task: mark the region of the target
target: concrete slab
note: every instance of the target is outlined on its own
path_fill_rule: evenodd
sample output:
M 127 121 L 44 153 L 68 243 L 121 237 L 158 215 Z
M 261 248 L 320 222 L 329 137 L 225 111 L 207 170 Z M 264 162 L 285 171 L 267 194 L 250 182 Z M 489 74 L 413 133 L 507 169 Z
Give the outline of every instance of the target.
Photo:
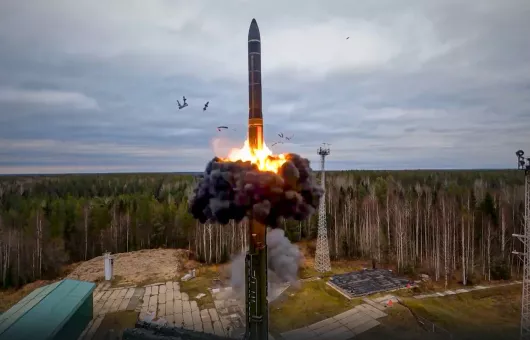
M 355 308 L 353 308 L 345 312 L 339 314 L 333 317 L 336 320 L 341 320 L 349 317 L 352 315 L 356 314 L 360 312 L 360 310 Z
M 156 295 L 150 295 L 149 297 L 149 301 L 148 305 L 151 306 L 156 306 L 158 303 L 158 296 Z
M 355 333 L 354 333 L 350 330 L 344 326 L 340 326 L 326 333 L 322 334 L 319 338 L 319 339 L 332 340 L 346 340 L 351 338 L 355 336 Z
M 381 311 L 383 311 L 385 308 L 382 304 L 371 300 L 372 299 L 364 298 L 363 301 L 368 304 L 377 309 Z
M 158 295 L 159 293 L 159 286 L 157 285 L 153 286 L 151 286 L 151 294 L 154 295 Z
M 166 314 L 166 304 L 164 303 L 162 304 L 158 304 L 157 312 L 157 316 L 160 316 L 164 317 Z
M 351 330 L 354 330 L 356 326 L 357 327 L 369 321 L 374 319 L 364 314 L 360 313 L 359 314 L 353 315 L 348 318 L 340 320 L 339 323 L 344 326 Z
M 185 293 L 181 293 L 181 299 L 184 301 L 189 301 L 189 297 L 188 294 Z
M 193 326 L 195 331 L 199 332 L 203 332 L 203 324 L 201 323 L 197 323 L 199 324 L 194 324 Z
M 191 312 L 187 311 L 189 312 L 186 312 L 182 313 L 184 325 L 184 328 L 188 327 L 193 326 L 193 320 Z M 186 328 L 189 329 L 191 328 Z
M 214 330 L 213 325 L 211 322 L 204 322 L 203 325 L 203 330 L 205 333 L 214 334 Z
M 287 340 L 306 340 L 313 339 L 317 337 L 317 334 L 307 327 L 297 329 L 287 332 L 281 334 L 282 338 L 286 339 Z
M 173 310 L 174 314 L 182 314 L 183 312 L 183 305 L 182 300 L 174 300 L 173 305 Z
M 127 293 L 128 289 L 129 288 L 123 288 L 125 289 L 121 289 L 118 294 L 118 299 L 124 299 Z
M 219 321 L 214 321 L 213 324 L 214 334 L 220 336 L 225 336 L 225 333 L 222 326 L 221 322 L 218 320 Z
M 336 321 L 332 319 L 330 319 L 334 322 L 329 323 L 322 327 L 314 329 L 312 329 L 317 335 L 322 335 L 329 332 L 334 330 L 343 326 L 343 325 Z M 311 326 L 309 326 L 310 330 L 311 328 Z
M 208 309 L 211 319 L 211 320 L 215 322 L 215 321 L 219 320 L 219 316 L 217 312 L 214 308 L 209 308 L 211 309 Z
M 159 293 L 158 298 L 158 303 L 160 304 L 164 303 L 165 305 L 166 301 L 166 298 L 165 293 Z
M 128 306 L 127 304 L 126 310 L 134 310 L 138 307 L 141 307 L 142 305 L 142 304 L 139 298 L 135 296 L 133 296 L 127 301 L 129 301 Z
M 105 300 L 105 301 L 109 298 L 112 293 L 112 291 L 108 291 L 108 289 L 106 292 L 105 290 L 100 298 L 101 300 Z
M 380 323 L 377 321 L 373 319 L 372 319 L 352 329 L 355 334 L 357 335 L 362 333 L 370 329 L 379 325 Z
M 193 311 L 191 312 L 192 316 L 192 320 L 194 325 L 197 324 L 202 324 L 202 320 L 199 311 Z
M 164 284 L 162 285 L 160 285 L 159 288 L 159 294 L 165 294 L 166 292 L 166 285 Z
M 184 321 L 184 317 L 182 313 L 178 313 L 180 314 L 175 314 L 173 315 L 174 321 L 175 326 L 182 327 Z
M 308 328 L 314 331 L 318 329 L 329 325 L 337 322 L 338 321 L 333 318 L 328 318 L 321 321 L 308 326 Z
M 127 308 L 129 304 L 130 300 L 130 298 L 128 299 L 123 299 L 121 303 L 118 308 L 118 311 L 125 311 Z
M 129 299 L 133 297 L 135 293 L 136 289 L 134 288 L 131 288 L 127 289 L 127 290 L 124 298 L 128 298 Z
M 190 307 L 192 312 L 195 311 L 199 311 L 199 309 L 198 305 L 196 301 L 190 301 Z
M 175 315 L 173 314 L 167 314 L 165 317 L 165 318 L 170 326 L 175 326 Z
M 119 290 L 113 290 L 108 298 L 109 299 L 113 300 L 117 299 L 120 292 Z
M 105 316 L 100 316 L 95 319 L 94 319 L 83 340 L 92 340 L 104 317 Z
M 172 301 L 167 301 L 167 299 L 165 304 L 166 308 L 166 315 L 170 315 L 174 314 L 174 302 Z
M 374 307 L 369 304 L 364 304 L 360 306 L 365 309 L 368 313 L 368 314 L 372 316 L 376 319 L 381 318 L 387 316 L 387 314 L 378 309 Z

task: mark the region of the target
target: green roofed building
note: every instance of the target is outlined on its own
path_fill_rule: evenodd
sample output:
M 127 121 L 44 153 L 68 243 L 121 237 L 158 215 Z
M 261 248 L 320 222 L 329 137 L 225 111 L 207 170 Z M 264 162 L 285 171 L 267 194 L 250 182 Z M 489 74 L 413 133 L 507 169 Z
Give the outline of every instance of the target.
M 93 291 L 96 285 L 93 283 L 66 279 L 37 289 L 20 301 L 7 311 L 0 315 L 0 340 L 50 340 L 77 339 L 91 320 L 93 316 Z

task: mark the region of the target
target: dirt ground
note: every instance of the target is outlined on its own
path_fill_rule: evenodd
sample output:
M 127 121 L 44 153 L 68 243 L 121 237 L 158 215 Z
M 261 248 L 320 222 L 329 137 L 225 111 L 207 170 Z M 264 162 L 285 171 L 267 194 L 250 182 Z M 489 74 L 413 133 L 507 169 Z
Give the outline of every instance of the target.
M 123 286 L 130 285 L 140 285 L 155 281 L 164 282 L 169 280 L 173 280 L 181 274 L 185 270 L 188 254 L 186 250 L 176 249 L 151 249 L 125 253 L 114 254 L 114 269 L 115 285 Z M 66 278 L 85 281 L 98 282 L 104 279 L 104 257 L 100 256 L 88 261 L 80 263 Z

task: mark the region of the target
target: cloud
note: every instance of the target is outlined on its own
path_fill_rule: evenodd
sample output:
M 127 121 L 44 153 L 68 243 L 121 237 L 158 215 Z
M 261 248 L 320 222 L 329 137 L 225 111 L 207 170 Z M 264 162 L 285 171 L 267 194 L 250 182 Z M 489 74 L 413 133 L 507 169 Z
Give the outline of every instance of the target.
M 180 170 L 201 171 L 210 158 L 244 142 L 248 112 L 247 35 L 251 19 L 256 16 L 262 36 L 262 61 L 264 129 L 268 146 L 279 139 L 278 133 L 295 136 L 291 142 L 274 146 L 274 152 L 298 152 L 308 158 L 319 168 L 316 150 L 322 141 L 331 143 L 331 154 L 327 159 L 330 168 L 487 168 L 512 167 L 515 149 L 524 149 L 528 142 L 530 102 L 530 50 L 522 33 L 530 29 L 526 15 L 530 9 L 530 3 L 524 0 L 488 1 L 357 1 L 338 0 L 327 3 L 300 1 L 212 1 L 118 0 L 106 3 L 83 0 L 18 1 L 10 0 L 0 2 L 0 137 L 0 167 L 6 171 L 75 171 L 104 171 L 102 167 L 115 171 Z M 185 95 L 190 106 L 178 111 L 175 101 Z M 230 129 L 220 132 L 215 127 L 226 124 Z M 210 102 L 207 112 L 201 110 L 206 101 Z
M 37 91 L 33 90 L 23 90 L 4 88 L 0 88 L 0 103 L 12 103 L 29 104 L 65 106 L 78 109 L 99 109 L 98 103 L 95 99 L 88 97 L 81 93 L 56 91 L 52 90 L 41 90 Z

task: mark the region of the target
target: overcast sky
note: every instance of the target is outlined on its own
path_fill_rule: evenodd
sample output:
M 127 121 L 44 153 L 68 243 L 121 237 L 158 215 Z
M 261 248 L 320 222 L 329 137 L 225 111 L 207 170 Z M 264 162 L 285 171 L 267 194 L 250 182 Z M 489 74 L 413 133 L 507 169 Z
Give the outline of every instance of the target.
M 530 149 L 530 2 L 526 0 L 439 1 L 265 0 L 261 1 L 239 0 L 111 0 L 1 0 L 0 5 L 0 173 L 116 172 L 123 171 L 202 171 L 207 160 L 244 144 L 248 114 L 247 35 L 252 17 L 257 19 L 262 39 L 263 110 L 267 145 L 278 140 L 277 133 L 294 136 L 290 143 L 272 147 L 275 152 L 297 152 L 310 159 L 314 169 L 319 167 L 316 150 L 322 142 L 331 143 L 331 154 L 326 160 L 329 169 L 494 168 L 516 167 L 516 149 Z M 179 111 L 175 101 L 185 94 L 189 107 Z M 229 129 L 218 133 L 217 125 L 227 125 Z M 206 113 L 201 110 L 206 101 L 211 102 Z

